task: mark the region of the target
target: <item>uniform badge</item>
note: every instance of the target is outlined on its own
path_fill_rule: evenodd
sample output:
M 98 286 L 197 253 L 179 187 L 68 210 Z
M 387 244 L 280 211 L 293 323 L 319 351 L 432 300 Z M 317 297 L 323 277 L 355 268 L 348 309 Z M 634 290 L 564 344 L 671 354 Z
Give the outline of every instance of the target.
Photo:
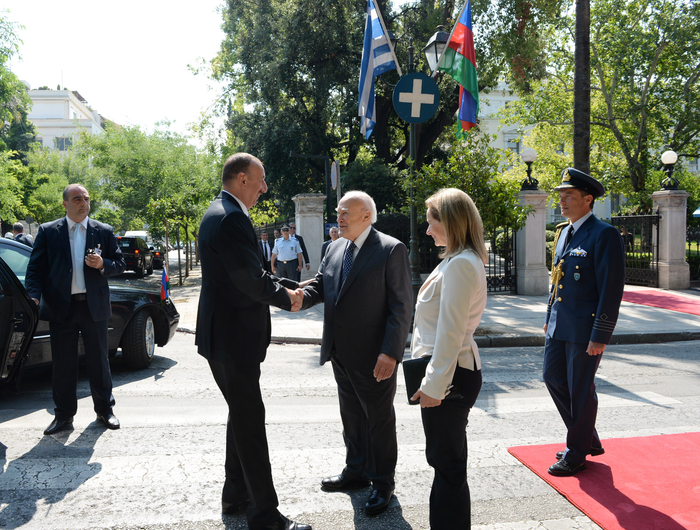
M 580 278 L 580 273 L 576 272 L 578 273 L 574 273 L 574 275 L 573 275 L 575 280 L 578 281 Z
M 567 170 L 565 170 L 562 180 L 562 182 L 569 182 L 571 178 L 569 173 L 567 168 Z
M 580 247 L 575 248 L 568 253 L 572 256 L 579 257 L 586 257 L 587 255 L 587 251 L 586 251 Z

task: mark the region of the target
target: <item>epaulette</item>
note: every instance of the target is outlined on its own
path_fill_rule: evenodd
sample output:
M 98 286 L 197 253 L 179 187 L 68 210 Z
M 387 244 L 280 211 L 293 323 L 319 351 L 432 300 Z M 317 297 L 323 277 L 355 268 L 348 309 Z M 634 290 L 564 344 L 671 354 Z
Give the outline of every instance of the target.
M 565 227 L 569 225 L 570 224 L 569 221 L 565 221 L 565 222 L 560 223 L 556 225 L 556 228 L 557 230 Z

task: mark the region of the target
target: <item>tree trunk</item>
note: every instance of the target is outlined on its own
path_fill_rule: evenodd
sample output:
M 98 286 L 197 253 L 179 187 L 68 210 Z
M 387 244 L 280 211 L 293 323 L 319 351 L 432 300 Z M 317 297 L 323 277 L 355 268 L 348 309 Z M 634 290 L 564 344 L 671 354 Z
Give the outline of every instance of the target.
M 575 168 L 590 174 L 590 0 L 576 0 L 575 62 L 574 81 L 574 100 L 573 119 L 574 123 L 573 142 L 573 164 Z

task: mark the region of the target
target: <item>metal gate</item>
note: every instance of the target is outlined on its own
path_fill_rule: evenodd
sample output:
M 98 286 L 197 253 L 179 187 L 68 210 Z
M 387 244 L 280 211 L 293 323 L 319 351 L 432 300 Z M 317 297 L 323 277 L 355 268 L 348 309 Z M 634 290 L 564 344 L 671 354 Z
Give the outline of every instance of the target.
M 658 211 L 654 214 L 643 215 L 611 216 L 612 223 L 619 231 L 622 237 L 626 256 L 626 284 L 653 287 L 658 287 L 658 249 L 659 227 L 659 216 Z
M 516 276 L 515 245 L 515 231 L 506 227 L 495 232 L 487 236 L 486 244 L 488 252 L 488 262 L 485 266 L 486 270 L 487 284 L 487 288 L 488 292 L 517 292 Z

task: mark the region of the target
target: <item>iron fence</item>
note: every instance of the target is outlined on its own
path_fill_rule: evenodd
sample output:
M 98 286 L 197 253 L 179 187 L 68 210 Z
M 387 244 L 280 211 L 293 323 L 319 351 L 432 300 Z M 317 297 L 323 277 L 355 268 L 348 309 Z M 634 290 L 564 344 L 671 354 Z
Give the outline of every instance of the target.
M 686 232 L 686 258 L 689 265 L 690 273 L 690 279 L 694 281 L 700 279 L 700 227 L 687 227 Z
M 654 214 L 641 215 L 611 216 L 612 225 L 619 230 L 623 241 L 626 258 L 626 284 L 653 287 L 658 287 L 658 249 L 659 227 L 659 217 L 658 212 Z

